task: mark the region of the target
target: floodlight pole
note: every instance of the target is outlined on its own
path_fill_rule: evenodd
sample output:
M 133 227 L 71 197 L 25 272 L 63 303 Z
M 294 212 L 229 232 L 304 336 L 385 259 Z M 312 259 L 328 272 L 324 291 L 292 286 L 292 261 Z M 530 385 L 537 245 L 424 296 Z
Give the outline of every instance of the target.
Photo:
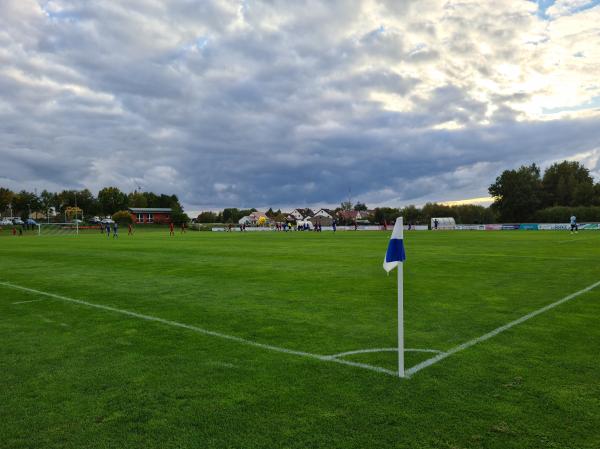
M 403 263 L 402 261 L 397 264 L 398 280 L 398 374 L 400 378 L 405 378 L 404 359 L 404 329 L 403 306 Z M 401 226 L 403 226 L 402 216 L 397 219 L 401 220 Z

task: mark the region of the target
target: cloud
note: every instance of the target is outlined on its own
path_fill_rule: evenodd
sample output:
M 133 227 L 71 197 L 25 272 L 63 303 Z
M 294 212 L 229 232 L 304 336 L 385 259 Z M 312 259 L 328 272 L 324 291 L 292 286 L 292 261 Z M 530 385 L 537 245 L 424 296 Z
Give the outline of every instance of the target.
M 501 170 L 524 163 L 546 163 L 563 158 L 579 158 L 596 174 L 600 173 L 597 154 L 600 143 L 600 82 L 600 7 L 588 2 L 556 1 L 541 18 L 534 2 L 501 0 L 492 3 L 469 1 L 296 1 L 187 2 L 147 0 L 95 4 L 82 0 L 6 0 L 0 4 L 0 179 L 3 184 L 16 189 L 87 187 L 94 190 L 110 184 L 128 191 L 138 187 L 178 195 L 189 208 L 295 206 L 339 203 L 351 188 L 353 196 L 372 205 L 481 197 Z

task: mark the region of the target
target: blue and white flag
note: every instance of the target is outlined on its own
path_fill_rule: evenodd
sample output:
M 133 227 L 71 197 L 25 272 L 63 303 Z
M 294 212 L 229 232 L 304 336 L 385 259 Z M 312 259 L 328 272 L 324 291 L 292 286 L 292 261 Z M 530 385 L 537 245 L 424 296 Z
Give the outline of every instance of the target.
M 383 265 L 384 270 L 389 273 L 392 270 L 397 267 L 399 262 L 403 262 L 406 258 L 403 239 L 403 218 L 399 217 L 396 221 L 388 246 Z

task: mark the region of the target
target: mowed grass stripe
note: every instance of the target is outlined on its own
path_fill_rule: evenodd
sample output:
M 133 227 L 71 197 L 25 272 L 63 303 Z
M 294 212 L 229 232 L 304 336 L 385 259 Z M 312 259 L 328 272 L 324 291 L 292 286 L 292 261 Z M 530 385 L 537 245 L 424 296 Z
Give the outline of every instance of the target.
M 170 326 L 186 329 L 206 335 L 237 342 L 238 343 L 263 349 L 287 354 L 316 359 L 321 361 L 338 363 L 390 375 L 398 375 L 398 372 L 372 365 L 345 360 L 339 357 L 362 353 L 389 351 L 391 348 L 377 349 L 365 349 L 330 355 L 324 355 L 294 350 L 248 340 L 240 337 L 225 334 L 190 325 L 113 307 L 89 302 L 13 284 L 8 282 L 0 281 L 0 285 L 10 288 L 90 307 L 121 314 L 148 321 L 156 322 Z M 436 356 L 426 360 L 406 370 L 406 377 L 410 378 L 418 372 L 455 354 L 485 341 L 528 320 L 546 312 L 600 286 L 600 281 L 591 285 L 544 307 L 528 314 L 497 328 L 490 332 L 443 352 L 429 349 L 411 349 L 407 351 L 426 352 L 439 352 Z M 14 302 L 13 305 L 42 301 L 40 300 Z
M 600 281 L 591 285 L 548 305 L 497 328 L 490 332 L 448 350 L 420 363 L 406 371 L 407 378 L 434 364 L 439 362 L 448 357 L 494 337 L 503 332 L 523 323 L 528 320 L 546 312 L 558 306 L 574 299 L 583 294 L 595 289 L 600 285 Z
M 157 317 L 99 304 L 42 291 L 14 284 L 8 282 L 0 281 L 0 285 L 13 289 L 44 296 L 55 299 L 124 315 L 148 321 L 155 322 L 174 327 L 181 328 L 202 334 L 227 340 L 233 341 L 240 344 L 257 347 L 263 349 L 286 354 L 315 359 L 325 362 L 330 362 L 364 369 L 380 373 L 391 375 L 397 375 L 397 372 L 380 367 L 336 358 L 335 356 L 330 356 L 289 349 L 268 344 L 264 344 L 239 337 L 218 332 L 183 323 L 172 321 Z M 12 303 L 15 304 L 21 304 L 26 302 Z

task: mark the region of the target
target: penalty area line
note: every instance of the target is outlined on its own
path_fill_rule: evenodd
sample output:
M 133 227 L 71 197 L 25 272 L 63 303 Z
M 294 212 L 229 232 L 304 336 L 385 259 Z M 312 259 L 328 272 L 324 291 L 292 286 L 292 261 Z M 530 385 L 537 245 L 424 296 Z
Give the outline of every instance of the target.
M 398 352 L 398 347 L 394 348 L 376 348 L 362 349 L 344 352 L 331 355 L 328 357 L 334 358 L 338 358 L 353 355 L 370 353 L 389 352 Z M 432 349 L 406 348 L 405 347 L 404 352 L 429 353 L 441 354 L 443 351 Z
M 31 300 L 25 301 L 13 302 L 12 305 L 15 305 L 24 304 L 38 302 L 47 300 L 45 299 L 47 298 L 43 298 L 41 299 Z
M 410 377 L 420 371 L 450 356 L 496 336 L 501 333 L 528 320 L 546 312 L 562 304 L 572 300 L 581 295 L 595 289 L 596 287 L 600 286 L 600 281 L 590 285 L 557 301 L 532 312 L 493 330 L 479 337 L 473 339 L 457 346 L 443 353 L 437 355 L 412 367 L 405 372 L 406 376 Z
M 261 343 L 235 336 L 214 331 L 191 325 L 131 311 L 110 306 L 99 304 L 42 291 L 14 284 L 8 282 L 0 281 L 0 285 L 9 288 L 44 296 L 50 298 L 98 309 L 132 317 L 147 321 L 155 322 L 174 327 L 181 328 L 205 335 L 235 342 L 241 344 L 281 353 L 314 359 L 324 362 L 335 363 L 354 367 L 389 375 L 398 376 L 397 372 L 380 367 L 372 365 L 333 358 L 329 356 L 301 351 L 294 350 L 267 344 Z

